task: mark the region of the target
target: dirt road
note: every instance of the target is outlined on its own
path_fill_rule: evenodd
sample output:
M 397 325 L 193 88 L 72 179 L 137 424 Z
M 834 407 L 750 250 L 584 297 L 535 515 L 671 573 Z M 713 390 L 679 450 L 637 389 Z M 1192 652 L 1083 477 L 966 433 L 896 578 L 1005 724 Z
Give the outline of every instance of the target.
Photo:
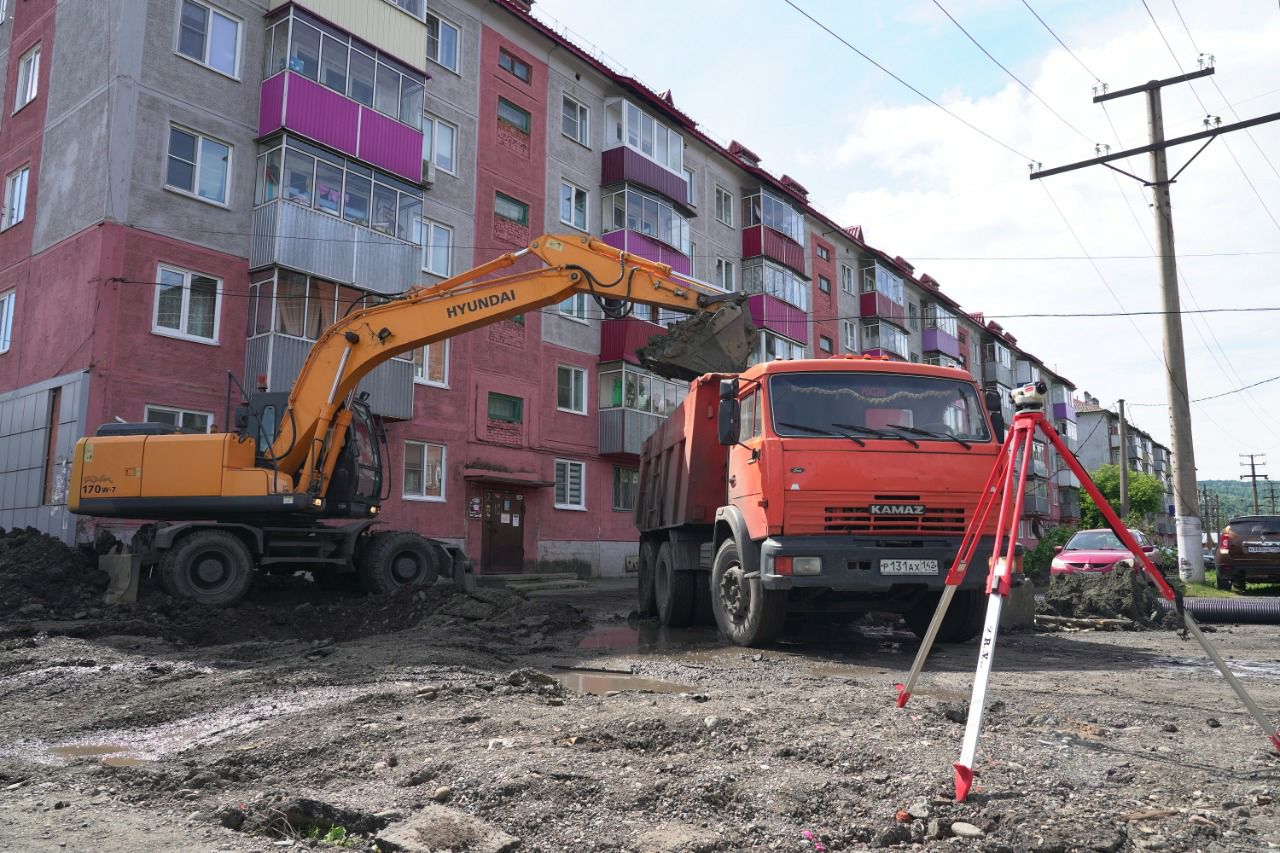
M 1191 643 L 1165 632 L 1018 634 L 1001 639 L 974 794 L 966 804 L 953 803 L 950 765 L 958 753 L 976 645 L 939 649 L 908 709 L 895 709 L 893 686 L 910 665 L 916 640 L 899 626 L 809 627 L 803 637 L 763 652 L 722 647 L 706 628 L 670 635 L 628 621 L 630 586 L 612 583 L 533 600 L 482 590 L 476 598 L 439 589 L 393 602 L 344 603 L 295 586 L 260 591 L 254 602 L 229 613 L 203 614 L 178 606 L 0 615 L 0 849 L 17 851 L 276 850 L 299 846 L 382 850 L 705 851 L 905 848 L 943 850 L 1257 850 L 1280 846 L 1280 760 Z M 1219 628 L 1213 635 L 1265 708 L 1280 712 L 1280 627 Z

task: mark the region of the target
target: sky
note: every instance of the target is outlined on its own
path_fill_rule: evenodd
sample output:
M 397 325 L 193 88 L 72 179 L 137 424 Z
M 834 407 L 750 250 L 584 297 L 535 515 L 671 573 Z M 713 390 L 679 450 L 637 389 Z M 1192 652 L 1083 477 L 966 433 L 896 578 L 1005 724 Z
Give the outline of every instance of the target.
M 1197 69 L 1202 53 L 1213 57 L 1215 76 L 1163 90 L 1166 137 L 1199 132 L 1207 114 L 1227 123 L 1280 111 L 1280 5 L 1271 0 L 1129 0 L 939 0 L 794 0 L 795 4 L 909 84 L 996 140 L 986 138 L 894 80 L 781 0 L 536 0 L 534 13 L 614 66 L 660 91 L 672 89 L 675 103 L 717 141 L 742 141 L 775 175 L 789 174 L 810 190 L 811 203 L 842 225 L 862 225 L 867 241 L 930 274 L 965 308 L 1001 322 L 1026 349 L 1110 408 L 1125 398 L 1131 422 L 1170 446 L 1161 317 L 1028 318 L 1018 314 L 1159 311 L 1161 307 L 1153 216 L 1143 184 L 1099 166 L 1030 181 L 1029 164 L 1062 165 L 1094 157 L 1099 143 L 1117 151 L 1147 143 L 1146 100 L 1141 94 L 1093 104 L 1094 86 L 1119 89 Z M 1217 137 L 1172 185 L 1172 201 L 1182 309 L 1252 309 L 1182 316 L 1190 397 L 1197 400 L 1280 375 L 1280 309 L 1280 292 L 1280 126 L 1279 122 Z M 1240 453 L 1269 453 L 1280 478 L 1280 380 L 1191 406 L 1198 478 L 1237 479 Z M 1114 164 L 1145 178 L 1151 170 L 1147 154 Z M 1196 152 L 1197 143 L 1169 149 L 1171 173 Z M 947 17 L 946 11 L 1001 64 L 990 59 Z M 1068 50 L 1034 17 L 1031 8 L 1049 25 Z

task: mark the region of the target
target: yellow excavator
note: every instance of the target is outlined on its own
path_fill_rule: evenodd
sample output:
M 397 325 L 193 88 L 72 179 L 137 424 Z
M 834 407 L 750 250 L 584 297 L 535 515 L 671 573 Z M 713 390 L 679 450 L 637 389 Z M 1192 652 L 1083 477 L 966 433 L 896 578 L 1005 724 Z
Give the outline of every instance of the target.
M 471 563 L 459 548 L 411 532 L 374 530 L 387 476 L 383 466 L 384 435 L 357 386 L 373 369 L 398 354 L 585 293 L 595 298 L 607 317 L 625 316 L 638 303 L 694 315 L 642 350 L 646 366 L 665 375 L 691 378 L 705 372 L 740 372 L 750 358 L 755 334 L 739 294 L 727 294 L 675 272 L 669 266 L 626 253 L 588 236 L 544 235 L 520 251 L 506 254 L 428 288 L 417 288 L 377 306 L 353 311 L 328 328 L 313 345 L 289 393 L 248 393 L 236 416 L 235 433 L 188 434 L 159 423 L 109 423 L 76 444 L 69 493 L 70 510 L 88 516 L 152 520 L 141 526 L 129 547 L 145 565 L 158 566 L 162 585 L 172 594 L 217 607 L 233 604 L 247 592 L 256 570 L 281 573 L 308 570 L 321 582 L 356 577 L 370 592 L 387 593 L 434 582 L 442 574 L 463 586 Z M 512 266 L 529 254 L 543 261 L 541 268 L 511 272 Z

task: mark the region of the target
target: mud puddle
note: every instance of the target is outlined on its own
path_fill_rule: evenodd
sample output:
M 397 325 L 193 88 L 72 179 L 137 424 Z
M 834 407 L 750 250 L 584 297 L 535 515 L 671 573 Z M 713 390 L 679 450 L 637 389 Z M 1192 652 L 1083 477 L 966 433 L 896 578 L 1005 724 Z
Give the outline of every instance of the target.
M 668 693 L 694 692 L 694 688 L 688 685 L 619 673 L 581 672 L 575 671 L 557 671 L 550 673 L 564 688 L 579 694 L 602 695 L 615 692 L 645 692 Z
M 49 753 L 68 762 L 84 758 L 97 758 L 103 764 L 116 767 L 135 766 L 144 763 L 146 759 L 131 751 L 129 747 L 118 744 L 84 744 L 53 747 L 49 748 Z

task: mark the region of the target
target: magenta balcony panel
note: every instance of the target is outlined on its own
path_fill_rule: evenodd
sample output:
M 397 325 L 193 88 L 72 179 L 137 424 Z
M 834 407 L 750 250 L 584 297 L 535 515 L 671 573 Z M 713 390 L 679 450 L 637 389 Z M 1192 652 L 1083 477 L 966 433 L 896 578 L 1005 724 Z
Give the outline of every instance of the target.
M 808 343 L 808 318 L 805 311 L 767 294 L 758 294 L 748 297 L 747 304 L 753 323 L 759 328 L 767 329 L 801 343 Z
M 264 136 L 282 128 L 284 124 L 283 106 L 286 74 L 278 74 L 263 81 L 261 89 L 259 124 L 258 134 Z
M 660 193 L 682 205 L 687 203 L 688 193 L 686 180 L 624 145 L 603 151 L 601 186 L 624 182 L 637 184 Z
M 360 104 L 304 77 L 285 71 L 281 76 L 285 78 L 284 125 L 287 129 L 353 156 L 358 156 L 357 147 L 360 125 Z
M 903 306 L 895 302 L 886 295 L 876 291 L 861 293 L 859 299 L 859 312 L 861 317 L 865 319 L 876 318 L 883 319 L 900 326 L 905 326 L 905 310 Z M 954 357 L 958 357 L 958 353 Z
M 922 351 L 927 352 L 934 352 L 944 354 L 956 359 L 961 358 L 961 352 L 958 340 L 947 332 L 936 328 L 925 328 L 922 333 Z
M 635 352 L 646 344 L 655 336 L 665 335 L 667 331 L 663 326 L 635 317 L 627 317 L 618 319 L 605 320 L 601 326 L 600 362 L 609 362 L 622 360 L 636 365 L 640 364 Z
M 359 145 L 357 156 L 361 159 L 415 183 L 422 180 L 422 157 L 423 133 L 366 107 L 361 106 Z
M 1067 420 L 1073 422 L 1077 420 L 1077 413 L 1074 407 L 1071 403 L 1060 403 L 1053 403 L 1053 416 L 1054 420 Z
M 805 254 L 804 247 L 777 231 L 764 225 L 757 225 L 743 229 L 742 251 L 744 260 L 762 255 L 786 266 L 803 276 L 805 275 Z
M 691 262 L 689 257 L 659 241 L 634 231 L 620 230 L 607 233 L 600 239 L 609 245 L 644 258 L 669 265 L 673 271 L 685 275 L 691 275 Z

